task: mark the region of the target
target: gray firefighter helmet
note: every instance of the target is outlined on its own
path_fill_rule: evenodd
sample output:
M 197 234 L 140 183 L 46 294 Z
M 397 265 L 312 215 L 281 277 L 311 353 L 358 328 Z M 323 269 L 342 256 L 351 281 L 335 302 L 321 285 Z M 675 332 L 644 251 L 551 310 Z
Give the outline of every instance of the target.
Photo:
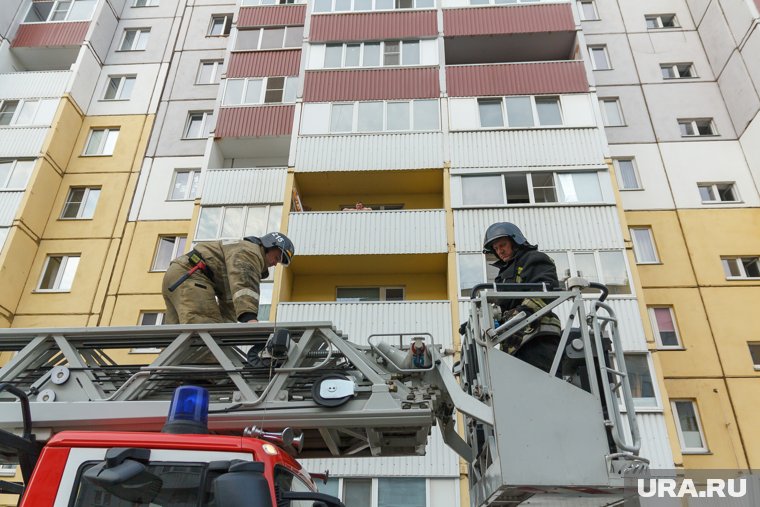
M 261 245 L 267 249 L 275 247 L 278 248 L 282 251 L 282 257 L 281 264 L 285 266 L 289 265 L 294 255 L 294 246 L 291 240 L 284 234 L 277 232 L 271 232 L 259 237 L 249 236 L 244 238 L 244 240 Z
M 492 245 L 495 240 L 506 237 L 510 238 L 514 241 L 516 245 L 529 248 L 536 248 L 535 246 L 530 244 L 519 228 L 515 224 L 508 222 L 497 222 L 488 227 L 483 242 L 483 253 L 494 253 Z

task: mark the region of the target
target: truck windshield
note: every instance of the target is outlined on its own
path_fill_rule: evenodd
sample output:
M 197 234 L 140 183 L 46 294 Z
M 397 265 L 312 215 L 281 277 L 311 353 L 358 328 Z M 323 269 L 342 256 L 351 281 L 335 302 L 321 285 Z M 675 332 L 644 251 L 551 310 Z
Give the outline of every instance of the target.
M 146 470 L 161 479 L 162 485 L 160 492 L 150 503 L 138 503 L 120 498 L 116 496 L 87 480 L 82 480 L 82 473 L 97 463 L 89 463 L 81 467 L 77 485 L 74 489 L 75 497 L 70 505 L 75 507 L 210 507 L 213 503 L 211 488 L 211 481 L 215 477 L 206 477 L 207 464 L 203 463 L 193 464 L 151 463 Z

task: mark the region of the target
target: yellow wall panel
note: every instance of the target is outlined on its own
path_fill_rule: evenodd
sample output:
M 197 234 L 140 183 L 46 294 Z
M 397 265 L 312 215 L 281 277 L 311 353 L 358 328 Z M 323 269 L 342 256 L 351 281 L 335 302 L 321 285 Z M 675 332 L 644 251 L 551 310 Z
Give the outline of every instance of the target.
M 42 149 L 61 170 L 65 170 L 73 152 L 75 144 L 81 128 L 83 119 L 83 115 L 80 110 L 76 107 L 69 97 L 64 97 L 61 101 L 52 125 L 51 130 Z
M 134 326 L 139 324 L 140 312 L 162 312 L 166 310 L 162 296 L 159 294 L 145 295 L 120 295 L 116 298 L 112 317 L 107 325 L 114 326 Z
M 757 410 L 760 405 L 760 378 L 742 378 L 740 379 L 728 379 L 727 381 L 735 407 L 737 420 L 742 436 L 750 468 L 757 470 L 760 466 L 760 431 L 758 431 L 758 415 Z
M 660 264 L 636 264 L 643 287 L 660 287 L 694 285 L 696 281 L 692 270 L 688 251 L 675 212 L 671 211 L 646 211 L 642 212 L 626 212 L 625 216 L 629 227 L 645 226 L 651 227 L 655 242 Z M 629 236 L 627 230 L 624 235 Z
M 367 206 L 371 206 L 374 204 L 382 204 L 386 205 L 390 204 L 403 205 L 403 209 L 407 210 L 416 209 L 442 209 L 442 200 L 439 194 L 404 194 L 398 193 L 386 194 L 359 195 L 355 194 L 325 195 L 321 195 L 307 196 L 302 199 L 302 203 L 309 211 L 339 211 L 343 209 L 343 206 L 353 207 L 357 201 L 361 201 Z
M 307 302 L 312 301 L 335 301 L 337 287 L 405 287 L 405 300 L 447 300 L 446 275 L 428 274 L 421 274 L 417 275 L 406 273 L 376 275 L 372 274 L 356 275 L 340 275 L 336 274 L 322 275 L 299 275 L 294 278 L 291 301 Z
M 722 362 L 724 372 L 728 376 L 744 375 L 755 376 L 760 380 L 760 372 L 755 372 L 753 363 L 748 346 L 748 342 L 760 340 L 760 310 L 760 287 L 749 287 L 723 288 L 716 287 L 702 289 L 717 348 Z
M 37 243 L 35 239 L 30 237 L 27 232 L 16 226 L 11 227 L 0 257 L 0 297 L 0 307 L 4 308 L 7 313 L 15 313 L 20 298 L 24 291 L 37 250 Z
M 61 182 L 61 176 L 46 159 L 38 159 L 17 213 L 17 218 L 37 236 L 41 237 L 51 214 L 52 197 L 58 193 Z
M 41 314 L 19 315 L 14 317 L 12 328 L 77 328 L 86 327 L 89 319 L 87 314 L 66 315 L 64 314 Z
M 742 445 L 731 406 L 727 389 L 722 379 L 665 379 L 669 400 L 696 400 L 700 419 L 709 452 L 704 454 L 683 454 L 683 461 L 686 468 L 704 469 L 745 468 L 747 463 L 742 450 Z M 677 440 L 671 443 L 676 448 L 680 445 Z
M 721 261 L 721 256 L 760 256 L 760 209 L 756 208 L 736 209 L 685 210 L 679 211 L 685 237 L 700 285 L 716 285 L 739 286 L 753 284 L 757 285 L 759 281 L 730 281 L 726 280 Z
M 678 331 L 684 350 L 663 349 L 658 351 L 664 377 L 720 377 L 722 373 L 715 345 L 698 288 L 663 288 L 661 289 L 645 289 L 644 294 L 645 303 L 649 306 L 672 306 Z M 645 326 L 651 326 L 651 322 L 648 318 L 644 322 Z
M 79 132 L 72 156 L 67 168 L 67 173 L 78 173 L 129 172 L 133 170 L 133 165 L 140 165 L 144 151 L 144 131 L 148 121 L 148 117 L 140 115 L 131 115 L 129 116 L 96 116 L 86 117 Z M 94 128 L 119 128 L 119 133 L 113 154 L 109 156 L 83 156 L 84 151 L 90 132 Z M 139 156 L 138 162 L 134 159 Z M 142 152 L 139 147 L 143 147 Z

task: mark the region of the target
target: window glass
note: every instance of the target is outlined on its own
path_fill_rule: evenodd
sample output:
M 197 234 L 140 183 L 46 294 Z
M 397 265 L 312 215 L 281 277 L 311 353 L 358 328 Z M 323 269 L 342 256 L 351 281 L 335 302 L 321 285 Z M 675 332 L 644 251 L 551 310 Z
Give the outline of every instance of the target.
M 372 0 L 354 0 L 354 10 L 357 11 L 367 11 L 372 9 Z
M 459 281 L 460 295 L 463 297 L 470 297 L 472 287 L 483 282 L 483 257 L 481 253 L 475 254 L 458 254 L 459 264 Z
M 281 103 L 283 95 L 285 79 L 284 77 L 269 77 L 267 80 L 267 88 L 265 96 L 265 103 Z
M 599 253 L 600 261 L 605 283 L 608 287 L 610 294 L 630 294 L 630 285 L 624 257 L 622 252 L 612 251 L 603 251 Z
M 228 79 L 226 83 L 223 105 L 233 105 L 242 103 L 242 96 L 245 85 L 245 79 Z
M 168 267 L 170 263 L 175 257 L 184 253 L 184 249 L 186 238 L 184 237 L 160 237 L 152 271 L 165 271 Z
M 748 343 L 749 348 L 752 361 L 755 367 L 760 367 L 760 344 L 756 343 Z M 0 238 L 0 247 L 2 244 L 2 238 Z
M 671 347 L 677 347 L 680 345 L 678 339 L 673 318 L 672 308 L 660 307 L 652 309 L 660 342 L 662 346 Z
M 438 101 L 434 99 L 432 100 L 413 100 L 414 116 L 414 124 L 413 128 L 415 131 L 432 130 L 439 130 L 439 108 Z
M 682 439 L 682 444 L 684 449 L 702 449 L 705 447 L 702 438 L 694 402 L 690 401 L 673 401 L 675 407 Z
M 84 188 L 72 188 L 70 191 L 62 213 L 62 218 L 76 218 L 85 195 L 86 189 Z
M 391 42 L 385 42 L 384 49 L 384 55 L 383 66 L 394 66 L 400 64 L 400 42 L 396 41 Z
M 338 68 L 342 66 L 342 62 L 343 44 L 327 44 L 325 50 L 325 57 L 324 68 Z
M 539 124 L 543 126 L 562 125 L 562 119 L 560 110 L 559 99 L 555 97 L 537 97 L 535 100 L 539 120 Z
M 622 126 L 624 122 L 623 121 L 619 106 L 619 101 L 616 99 L 611 99 L 609 100 L 602 100 L 604 115 L 606 121 L 605 126 Z
M 261 103 L 261 96 L 263 81 L 262 79 L 248 79 L 245 94 L 244 103 L 249 104 L 257 104 Z
M 589 48 L 592 59 L 593 66 L 594 70 L 606 70 L 610 68 L 605 48 L 601 47 L 597 47 L 595 48 Z
M 427 504 L 426 495 L 426 478 L 381 478 L 378 479 L 378 507 L 413 507 L 424 506 Z
M 404 41 L 403 44 L 403 65 L 420 65 L 420 46 L 419 42 L 415 41 Z
M 568 203 L 581 202 L 600 202 L 602 199 L 601 190 L 599 184 L 597 172 L 584 172 L 582 173 L 558 173 L 557 177 L 559 185 L 560 201 Z
M 337 288 L 336 297 L 336 301 L 343 302 L 380 301 L 380 288 L 376 287 L 360 287 L 358 288 Z
M 410 129 L 410 102 L 389 102 L 387 105 L 387 124 L 388 122 L 387 130 L 391 131 L 408 130 Z
M 760 262 L 757 257 L 752 258 L 742 258 L 741 261 L 745 271 L 747 277 L 754 278 L 760 277 Z
M 394 7 L 394 0 L 375 0 L 376 10 L 384 10 L 393 9 Z
M 267 233 L 267 208 L 260 206 L 254 206 L 248 208 L 247 214 L 246 227 L 244 234 L 244 236 L 261 236 Z
M 315 0 L 314 7 L 314 12 L 330 12 L 332 7 L 332 0 Z
M 557 202 L 557 198 L 553 173 L 549 172 L 536 172 L 531 174 L 535 203 L 550 203 Z
M 490 100 L 479 100 L 478 103 L 480 118 L 480 124 L 482 128 L 497 127 L 501 127 L 504 123 L 503 121 L 501 101 L 500 99 L 494 99 Z
M 515 173 L 506 173 L 504 176 L 508 204 L 524 204 L 530 202 L 530 196 L 526 173 L 520 172 Z
M 462 188 L 462 196 L 463 204 L 468 205 L 477 205 L 504 204 L 504 195 L 501 182 L 501 176 L 497 175 L 485 175 L 483 176 L 466 176 L 461 178 Z
M 346 49 L 345 67 L 356 67 L 360 66 L 361 50 L 361 44 L 347 44 L 345 49 Z
M 2 105 L 0 107 L 0 126 L 10 125 L 17 107 L 18 107 L 19 101 L 2 101 Z
M 383 102 L 360 102 L 358 106 L 358 132 L 378 132 L 383 130 Z
M 559 281 L 565 280 L 565 279 L 570 276 L 570 267 L 568 259 L 568 256 L 566 252 L 544 252 L 554 261 Z
M 285 37 L 284 47 L 289 48 L 301 47 L 303 42 L 303 26 L 291 26 L 287 27 Z
M 242 50 L 253 50 L 258 48 L 260 29 L 255 29 L 251 30 L 238 30 L 235 43 L 235 49 Z
M 283 102 L 292 103 L 296 101 L 298 86 L 299 81 L 297 77 L 287 77 L 285 83 L 285 89 L 283 93 Z
M 530 127 L 534 126 L 532 105 L 530 97 L 507 97 L 506 102 L 508 121 L 510 127 Z
M 222 212 L 222 208 L 202 208 L 200 214 L 198 225 L 198 230 L 195 239 L 200 240 L 209 239 L 213 239 L 217 237 L 217 233 L 220 224 Z
M 632 228 L 631 232 L 634 244 L 634 252 L 638 263 L 650 263 L 659 261 L 654 247 L 654 242 L 650 228 Z
M 80 258 L 76 256 L 67 256 L 66 259 L 64 271 L 59 284 L 57 288 L 58 290 L 67 291 L 71 290 L 73 284 L 73 280 L 75 276 L 79 262 Z
M 351 132 L 353 121 L 353 104 L 333 104 L 331 110 L 331 123 L 330 132 Z
M 22 103 L 21 110 L 16 119 L 16 124 L 23 125 L 32 124 L 37 108 L 39 104 L 39 100 L 26 100 Z
M 372 505 L 371 497 L 372 483 L 372 479 L 348 479 L 344 479 L 344 502 L 347 507 L 366 507 Z
M 350 11 L 351 9 L 351 0 L 335 0 L 335 11 Z
M 333 478 L 328 478 L 326 482 L 319 480 L 315 481 L 319 492 L 333 496 L 339 498 L 340 496 L 340 486 L 339 479 Z
M 375 67 L 380 65 L 380 43 L 365 43 L 364 45 L 362 66 L 367 67 Z
M 640 188 L 633 160 L 619 159 L 617 163 L 620 175 L 620 183 L 621 189 L 626 190 L 636 189 Z
M 282 205 L 276 206 L 270 206 L 269 215 L 268 221 L 267 232 L 272 231 L 278 231 L 280 228 L 282 209 Z
M 224 214 L 224 220 L 222 225 L 221 238 L 235 238 L 242 237 L 243 225 L 243 207 L 226 207 Z
M 637 408 L 648 407 L 657 407 L 657 402 L 653 383 L 649 367 L 647 356 L 644 354 L 626 354 L 625 359 L 626 367 L 635 407 Z
M 13 170 L 5 183 L 5 188 L 12 189 L 25 189 L 34 167 L 34 161 L 26 160 L 19 160 L 14 164 L 0 164 L 0 184 L 4 183 L 3 171 L 4 172 L 10 171 L 11 166 Z
M 594 282 L 599 282 L 599 278 L 593 253 L 575 253 L 574 256 L 576 271 L 578 275 Z
M 97 2 L 96 0 L 76 0 L 72 6 L 67 19 L 69 21 L 79 21 L 90 20 L 95 6 Z
M 45 22 L 50 14 L 52 10 L 53 6 L 53 1 L 49 2 L 36 2 L 32 3 L 30 8 L 24 21 L 27 22 Z
M 275 49 L 283 47 L 283 40 L 285 32 L 285 28 L 275 28 L 273 29 L 264 29 L 261 38 L 260 49 Z

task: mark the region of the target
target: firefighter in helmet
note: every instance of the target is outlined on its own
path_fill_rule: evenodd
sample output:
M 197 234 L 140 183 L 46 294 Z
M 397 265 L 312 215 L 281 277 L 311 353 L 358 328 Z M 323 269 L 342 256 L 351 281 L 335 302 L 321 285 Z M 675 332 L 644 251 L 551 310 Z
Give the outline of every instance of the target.
M 486 231 L 483 244 L 483 253 L 493 254 L 499 259 L 493 265 L 500 270 L 494 282 L 499 283 L 539 283 L 544 282 L 552 289 L 559 286 L 556 268 L 552 259 L 529 242 L 517 226 L 508 222 L 499 222 L 491 225 Z M 559 344 L 561 332 L 560 322 L 555 314 L 549 313 L 501 344 L 503 350 L 545 371 L 549 371 Z M 522 311 L 529 316 L 545 306 L 546 302 L 539 298 L 527 298 L 523 299 L 505 299 L 500 305 L 503 313 L 508 319 Z
M 174 324 L 242 322 L 257 322 L 260 296 L 260 281 L 269 276 L 269 269 L 279 264 L 289 266 L 294 254 L 294 245 L 288 237 L 278 232 L 271 232 L 260 237 L 249 236 L 239 240 L 230 240 L 199 242 L 193 250 L 173 260 L 166 272 L 163 281 L 162 293 L 166 306 L 165 324 Z

